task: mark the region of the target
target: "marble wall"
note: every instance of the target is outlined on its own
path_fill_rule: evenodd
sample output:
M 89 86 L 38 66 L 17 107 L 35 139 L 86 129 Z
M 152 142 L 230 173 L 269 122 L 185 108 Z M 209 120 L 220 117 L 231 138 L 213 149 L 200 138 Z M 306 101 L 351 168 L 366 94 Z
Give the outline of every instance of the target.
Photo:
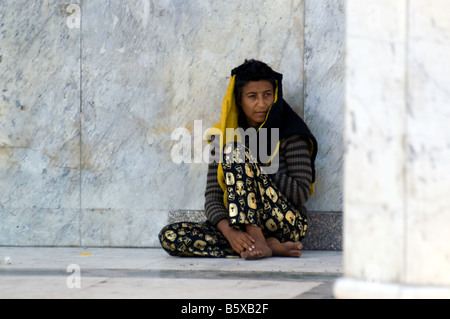
M 450 53 L 450 25 L 448 17 L 450 2 L 443 0 L 415 0 L 389 1 L 351 0 L 347 2 L 346 65 L 345 158 L 344 181 L 344 278 L 336 285 L 336 296 L 346 298 L 450 298 L 450 249 L 449 242 L 450 208 L 448 197 L 450 190 L 450 108 L 450 65 L 447 60 Z
M 158 244 L 156 234 L 166 222 L 169 211 L 184 209 L 202 210 L 206 173 L 206 163 L 177 164 L 172 161 L 171 150 L 174 144 L 171 134 L 176 127 L 187 127 L 194 134 L 196 121 L 201 120 L 201 129 L 205 130 L 218 121 L 222 98 L 228 83 L 230 70 L 248 58 L 259 58 L 284 74 L 285 98 L 305 118 L 321 144 L 318 160 L 317 192 L 308 205 L 311 211 L 342 211 L 342 181 L 343 65 L 344 17 L 343 0 L 238 1 L 156 0 L 126 1 L 110 0 L 46 1 L 4 0 L 0 8 L 0 81 L 2 88 L 0 106 L 0 245 L 154 246 Z
M 305 30 L 304 39 L 305 43 L 304 66 L 304 110 L 303 117 L 315 134 L 319 144 L 319 153 L 316 161 L 317 177 L 316 188 L 317 194 L 308 199 L 307 208 L 311 211 L 318 211 L 341 212 L 343 197 L 343 177 L 342 173 L 344 148 L 343 147 L 344 117 L 344 73 L 345 11 L 345 1 L 323 0 L 305 1 Z
M 26 1 L 3 1 L 0 7 L 0 81 L 1 85 L 0 114 L 0 244 L 4 245 L 23 244 L 51 245 L 57 243 L 63 245 L 79 243 L 80 177 L 80 102 L 81 97 L 80 82 L 80 31 L 68 29 L 66 22 L 67 15 L 62 3 L 47 1 L 32 2 Z

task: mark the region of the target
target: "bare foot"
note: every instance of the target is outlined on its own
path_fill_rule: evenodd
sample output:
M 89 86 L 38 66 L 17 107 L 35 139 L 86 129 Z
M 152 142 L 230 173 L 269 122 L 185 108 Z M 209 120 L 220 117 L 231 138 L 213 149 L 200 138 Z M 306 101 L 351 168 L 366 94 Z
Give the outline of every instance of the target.
M 245 250 L 241 253 L 241 257 L 247 260 L 252 260 L 264 258 L 273 256 L 272 255 L 272 250 L 266 245 L 260 247 L 262 248 L 259 248 L 257 242 L 254 249 L 250 251 L 249 250 Z
M 260 228 L 254 226 L 248 225 L 246 228 L 247 233 L 255 240 L 254 249 L 250 250 L 245 250 L 241 253 L 241 257 L 247 260 L 253 260 L 272 256 L 272 251 L 267 243 L 265 238 Z
M 293 257 L 300 257 L 302 253 L 303 245 L 299 242 L 294 242 L 290 241 L 282 243 L 281 243 L 275 238 L 268 238 L 267 241 L 268 246 L 269 246 L 272 251 L 274 256 Z

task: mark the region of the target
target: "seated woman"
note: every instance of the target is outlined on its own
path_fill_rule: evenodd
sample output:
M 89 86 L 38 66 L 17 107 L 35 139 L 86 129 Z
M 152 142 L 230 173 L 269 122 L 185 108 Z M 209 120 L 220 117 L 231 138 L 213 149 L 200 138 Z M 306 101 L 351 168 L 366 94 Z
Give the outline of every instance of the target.
M 246 60 L 245 63 L 233 70 L 227 92 L 222 105 L 221 121 L 211 130 L 210 139 L 217 147 L 219 154 L 212 154 L 213 161 L 209 163 L 205 196 L 205 214 L 208 220 L 202 223 L 180 222 L 166 226 L 160 231 L 159 238 L 162 246 L 171 256 L 241 257 L 247 259 L 255 259 L 273 256 L 283 256 L 300 257 L 303 247 L 301 242 L 307 232 L 307 213 L 304 205 L 313 190 L 315 175 L 314 163 L 317 152 L 317 142 L 304 122 L 282 98 L 282 75 L 274 71 L 265 63 L 254 60 Z

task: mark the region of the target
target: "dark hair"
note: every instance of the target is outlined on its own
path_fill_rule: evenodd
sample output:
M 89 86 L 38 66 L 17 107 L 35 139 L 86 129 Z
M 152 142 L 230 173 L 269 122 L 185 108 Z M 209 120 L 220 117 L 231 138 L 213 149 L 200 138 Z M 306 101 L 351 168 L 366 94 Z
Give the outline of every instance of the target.
M 235 93 L 236 105 L 241 106 L 242 93 L 242 89 L 248 82 L 253 81 L 267 80 L 271 82 L 275 91 L 276 83 L 274 71 L 265 63 L 254 59 L 246 60 L 242 65 L 241 65 L 232 70 L 232 75 L 236 75 L 235 84 Z

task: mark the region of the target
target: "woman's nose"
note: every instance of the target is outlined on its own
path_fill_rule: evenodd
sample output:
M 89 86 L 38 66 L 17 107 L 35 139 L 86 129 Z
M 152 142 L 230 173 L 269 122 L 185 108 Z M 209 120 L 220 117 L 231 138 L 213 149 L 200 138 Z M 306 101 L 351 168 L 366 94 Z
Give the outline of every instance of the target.
M 257 98 L 257 106 L 260 107 L 265 107 L 266 105 L 265 106 L 265 101 L 263 97 L 261 96 Z

